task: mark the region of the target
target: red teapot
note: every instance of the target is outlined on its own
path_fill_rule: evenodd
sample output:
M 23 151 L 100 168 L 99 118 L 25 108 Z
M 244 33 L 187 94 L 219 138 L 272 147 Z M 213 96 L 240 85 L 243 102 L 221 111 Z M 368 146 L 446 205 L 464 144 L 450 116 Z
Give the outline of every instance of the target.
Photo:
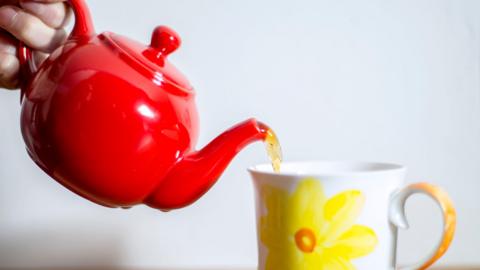
M 21 88 L 21 129 L 28 153 L 39 167 L 58 182 L 77 194 L 104 206 L 126 208 L 143 203 L 157 209 L 168 210 L 183 207 L 194 202 L 212 186 L 233 158 L 244 147 L 255 140 L 264 140 L 269 129 L 266 125 L 251 119 L 237 125 L 221 134 L 201 150 L 193 150 L 198 136 L 198 118 L 194 100 L 195 92 L 187 80 L 166 58 L 180 46 L 180 38 L 175 32 L 164 26 L 157 27 L 153 32 L 149 46 L 110 32 L 95 33 L 89 12 L 83 0 L 70 0 L 76 19 L 73 30 L 64 45 L 54 51 L 37 69 L 33 63 L 31 49 L 19 44 L 19 55 L 24 83 Z

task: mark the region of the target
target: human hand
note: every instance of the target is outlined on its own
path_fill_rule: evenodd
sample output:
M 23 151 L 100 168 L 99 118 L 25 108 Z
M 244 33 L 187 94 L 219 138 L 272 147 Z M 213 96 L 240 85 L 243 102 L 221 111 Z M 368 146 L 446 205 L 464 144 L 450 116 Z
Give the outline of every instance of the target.
M 36 62 L 39 63 L 50 53 L 63 43 L 67 36 L 63 28 L 67 22 L 71 12 L 65 0 L 0 0 L 0 88 L 14 89 L 18 88 L 19 82 L 19 70 L 20 66 L 17 54 L 17 47 L 20 40 L 33 50 Z

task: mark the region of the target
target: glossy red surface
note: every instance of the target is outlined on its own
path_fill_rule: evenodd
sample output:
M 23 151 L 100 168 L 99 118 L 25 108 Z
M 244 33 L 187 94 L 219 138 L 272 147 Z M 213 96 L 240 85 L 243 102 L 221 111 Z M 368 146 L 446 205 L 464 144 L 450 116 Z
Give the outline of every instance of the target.
M 154 30 L 151 45 L 147 46 L 112 33 L 95 34 L 88 10 L 82 0 L 71 0 L 77 22 L 67 42 L 55 51 L 37 70 L 30 64 L 31 52 L 21 44 L 19 52 L 23 74 L 21 128 L 28 154 L 47 174 L 72 191 L 96 203 L 111 207 L 130 207 L 136 204 L 145 203 L 154 208 L 168 210 L 188 205 L 204 194 L 219 177 L 233 157 L 246 145 L 256 140 L 264 139 L 268 127 L 252 119 L 248 120 L 225 132 L 200 151 L 195 151 L 194 147 L 198 136 L 198 122 L 193 89 L 185 78 L 165 57 L 180 46 L 179 36 L 169 28 L 159 27 Z

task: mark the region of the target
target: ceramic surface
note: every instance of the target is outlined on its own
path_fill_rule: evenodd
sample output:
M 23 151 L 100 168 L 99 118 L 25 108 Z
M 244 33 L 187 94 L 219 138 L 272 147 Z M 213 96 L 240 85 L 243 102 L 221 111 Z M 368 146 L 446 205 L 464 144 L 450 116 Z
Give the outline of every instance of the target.
M 422 193 L 428 195 L 438 204 L 442 211 L 444 232 L 438 244 L 426 258 L 414 265 L 400 269 L 404 270 L 425 269 L 431 265 L 445 253 L 453 237 L 456 219 L 454 208 L 447 194 L 437 187 L 426 183 L 421 183 L 403 186 L 406 169 L 402 166 L 392 164 L 351 162 L 304 162 L 304 163 L 283 163 L 281 173 L 273 173 L 270 165 L 260 165 L 250 169 L 255 187 L 260 270 L 300 270 L 317 269 L 340 270 L 357 269 L 361 270 L 382 269 L 398 269 L 396 263 L 396 241 L 398 228 L 404 229 L 408 228 L 404 207 L 407 198 L 416 193 Z

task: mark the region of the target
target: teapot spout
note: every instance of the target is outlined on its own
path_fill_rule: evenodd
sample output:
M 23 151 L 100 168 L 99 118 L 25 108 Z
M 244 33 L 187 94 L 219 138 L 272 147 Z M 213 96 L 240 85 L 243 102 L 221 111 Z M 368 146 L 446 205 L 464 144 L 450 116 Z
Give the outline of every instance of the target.
M 151 207 L 166 211 L 186 206 L 194 202 L 209 190 L 212 185 L 216 182 L 233 158 L 245 147 L 252 142 L 266 139 L 267 134 L 270 130 L 268 126 L 254 119 L 249 119 L 229 129 L 217 137 L 202 149 L 198 151 L 187 154 L 182 158 L 171 168 L 151 195 L 146 198 L 145 203 Z

